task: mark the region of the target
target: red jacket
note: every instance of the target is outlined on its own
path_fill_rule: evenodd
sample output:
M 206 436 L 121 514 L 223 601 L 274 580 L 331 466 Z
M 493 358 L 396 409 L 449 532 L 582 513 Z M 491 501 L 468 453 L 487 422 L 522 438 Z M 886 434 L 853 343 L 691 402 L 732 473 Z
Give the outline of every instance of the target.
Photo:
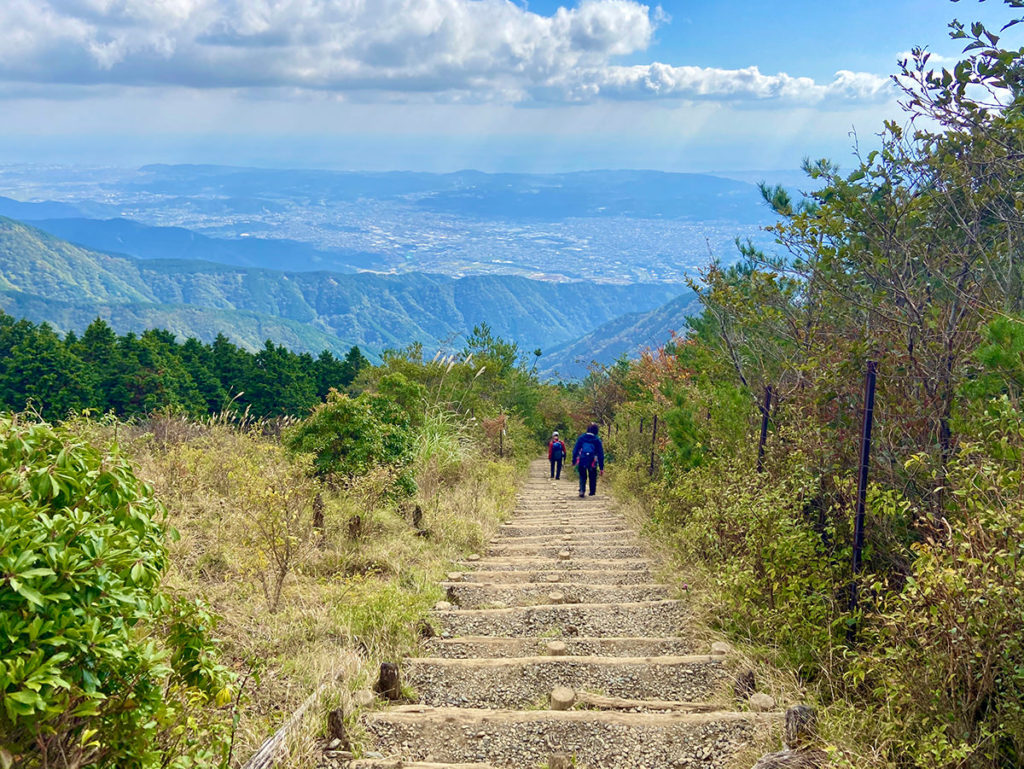
M 548 458 L 550 461 L 553 457 L 553 450 L 555 445 L 558 444 L 561 446 L 562 459 L 566 458 L 567 452 L 566 445 L 559 439 L 555 439 L 549 442 L 548 451 Z

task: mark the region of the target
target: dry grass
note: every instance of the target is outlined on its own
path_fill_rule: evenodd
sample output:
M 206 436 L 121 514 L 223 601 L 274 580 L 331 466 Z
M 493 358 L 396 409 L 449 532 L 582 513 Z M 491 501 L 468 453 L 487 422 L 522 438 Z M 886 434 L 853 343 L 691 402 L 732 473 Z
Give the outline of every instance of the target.
M 652 565 L 658 580 L 675 588 L 684 595 L 693 618 L 687 633 L 708 649 L 716 641 L 727 641 L 733 648 L 732 665 L 736 670 L 749 669 L 754 671 L 757 691 L 773 696 L 781 711 L 792 705 L 807 702 L 807 693 L 795 675 L 769 664 L 772 655 L 761 648 L 736 642 L 713 629 L 721 609 L 713 598 L 713 576 L 703 564 L 687 561 L 681 556 L 682 550 L 662 531 L 655 532 L 650 525 L 650 518 L 641 501 L 630 493 L 618 493 L 617 498 L 619 509 L 636 530 L 640 532 L 648 547 L 657 557 Z M 780 728 L 761 727 L 756 730 L 750 746 L 738 752 L 729 763 L 733 769 L 749 769 L 761 755 L 781 749 Z M 728 694 L 722 696 L 730 700 L 728 707 L 740 707 Z M 611 488 L 615 491 L 614 474 Z
M 258 674 L 249 687 L 236 738 L 235 764 L 243 762 L 322 682 L 338 681 L 324 689 L 292 742 L 292 764 L 308 766 L 315 738 L 323 731 L 325 712 L 340 705 L 351 711 L 350 692 L 370 685 L 381 661 L 398 660 L 417 651 L 416 625 L 442 596 L 438 584 L 456 559 L 483 547 L 495 526 L 511 514 L 522 466 L 476 459 L 464 441 L 449 442 L 457 451 L 424 450 L 425 464 L 418 468 L 419 496 L 400 505 L 381 498 L 382 479 L 373 474 L 348 488 L 327 490 L 304 474 L 302 465 L 261 432 L 217 422 L 201 425 L 168 418 L 133 427 L 80 423 L 94 440 L 116 440 L 168 508 L 171 523 L 181 537 L 170 545 L 172 564 L 165 581 L 172 591 L 206 600 L 222 618 L 216 630 L 228 663 L 241 673 L 255 666 Z M 255 523 L 275 510 L 287 518 L 298 500 L 306 500 L 273 536 L 288 536 L 292 555 L 276 608 L 265 591 L 263 577 L 271 567 L 273 544 Z M 312 527 L 312 501 L 319 492 L 324 500 L 324 532 Z M 421 508 L 420 533 L 412 524 L 414 506 Z

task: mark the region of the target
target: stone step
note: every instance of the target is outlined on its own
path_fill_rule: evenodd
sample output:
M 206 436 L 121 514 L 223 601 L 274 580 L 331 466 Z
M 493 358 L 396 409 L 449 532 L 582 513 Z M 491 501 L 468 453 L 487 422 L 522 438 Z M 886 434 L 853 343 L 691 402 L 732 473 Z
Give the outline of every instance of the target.
M 575 545 L 568 543 L 557 542 L 544 544 L 493 544 L 487 548 L 487 557 L 513 556 L 518 557 L 528 557 L 533 556 L 555 558 L 563 551 L 569 551 L 570 557 L 596 559 L 635 559 L 642 558 L 646 553 L 638 546 L 622 546 L 614 544 L 593 544 Z
M 637 544 L 639 540 L 630 532 L 623 529 L 600 531 L 592 531 L 583 526 L 569 527 L 551 527 L 546 533 L 510 536 L 500 532 L 492 539 L 491 545 L 524 545 L 537 543 L 542 544 L 562 541 L 565 536 L 577 541 L 588 543 L 616 542 L 622 544 Z
M 438 707 L 505 708 L 546 707 L 551 690 L 556 686 L 630 700 L 708 701 L 723 691 L 728 677 L 725 656 L 700 655 L 679 657 L 588 657 L 543 656 L 517 658 L 477 659 L 422 658 L 406 660 L 403 679 L 415 689 L 419 703 Z
M 574 580 L 555 583 L 443 582 L 442 586 L 446 591 L 448 601 L 461 608 L 499 608 L 503 606 L 527 606 L 556 603 L 609 603 L 619 601 L 629 602 L 659 600 L 670 597 L 668 586 L 654 583 L 639 585 L 596 584 L 591 582 L 579 582 Z M 561 594 L 560 599 L 553 594 Z
M 524 570 L 520 571 L 508 569 L 498 570 L 490 570 L 485 567 L 479 570 L 458 572 L 466 583 L 486 583 L 490 582 L 513 583 L 544 583 L 553 585 L 569 581 L 584 582 L 591 582 L 610 585 L 632 585 L 651 584 L 655 581 L 647 569 L 552 569 Z M 489 562 L 479 562 L 485 564 Z
M 465 570 L 476 568 L 488 571 L 562 571 L 593 570 L 597 569 L 639 571 L 649 574 L 649 563 L 643 559 L 586 558 L 569 554 L 570 558 L 566 560 L 556 558 L 536 556 L 511 557 L 513 556 L 491 557 L 474 562 L 461 562 L 460 567 Z
M 604 524 L 600 525 L 579 523 L 573 524 L 562 524 L 558 522 L 554 524 L 526 524 L 519 521 L 515 521 L 497 528 L 497 538 L 528 537 L 561 534 L 567 529 L 573 532 L 585 531 L 590 533 L 610 536 L 623 535 L 633 536 L 632 531 L 621 524 Z
M 586 656 L 593 655 L 609 657 L 663 656 L 672 655 L 681 656 L 707 650 L 705 645 L 690 637 L 583 637 L 579 636 L 560 639 L 564 643 L 566 656 Z M 548 645 L 551 641 L 547 638 L 472 636 L 462 636 L 451 638 L 435 638 L 425 642 L 424 646 L 429 656 L 449 658 L 464 658 L 479 657 L 500 658 L 534 656 L 544 656 L 549 654 Z
M 566 514 L 540 517 L 525 515 L 517 515 L 509 522 L 519 526 L 572 526 L 585 527 L 590 525 L 604 528 L 619 527 L 623 526 L 623 520 L 616 515 L 586 516 Z
M 681 601 L 674 600 L 628 603 L 547 605 L 498 609 L 479 609 L 435 611 L 431 620 L 437 635 L 444 637 L 475 635 L 514 637 L 546 636 L 552 639 L 579 636 L 673 636 L 683 628 L 690 616 Z
M 425 762 L 408 762 L 402 759 L 358 759 L 345 764 L 346 769 L 496 769 L 493 765 L 480 763 L 459 763 L 455 764 L 449 763 Z
M 724 769 L 755 732 L 767 725 L 778 730 L 783 715 L 724 712 L 700 713 L 625 713 L 579 710 L 562 711 L 435 708 L 424 706 L 404 706 L 366 715 L 364 722 L 368 735 L 377 750 L 387 755 L 412 761 L 484 762 L 503 769 L 532 769 L 547 761 L 555 750 L 569 754 L 577 764 L 591 769 L 667 769 L 675 766 L 690 769 Z

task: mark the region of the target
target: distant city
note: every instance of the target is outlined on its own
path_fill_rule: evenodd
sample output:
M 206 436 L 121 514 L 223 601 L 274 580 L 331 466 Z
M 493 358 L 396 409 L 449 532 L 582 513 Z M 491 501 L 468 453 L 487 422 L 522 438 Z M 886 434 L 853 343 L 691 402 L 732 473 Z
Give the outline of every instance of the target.
M 205 166 L 151 166 L 136 170 L 10 166 L 0 168 L 0 195 L 37 206 L 0 212 L 24 220 L 60 219 L 53 232 L 92 248 L 111 250 L 93 223 L 86 238 L 81 223 L 70 229 L 69 219 L 128 220 L 152 227 L 178 227 L 213 239 L 289 242 L 278 265 L 261 258 L 252 265 L 278 269 L 369 270 L 384 273 L 423 271 L 456 277 L 485 274 L 515 275 L 549 281 L 581 280 L 614 283 L 680 283 L 713 257 L 729 262 L 736 256 L 735 238 L 750 239 L 766 248 L 772 244 L 761 228 L 773 220 L 752 183 L 708 175 L 623 171 L 546 175 L 491 174 L 347 173 L 324 171 L 272 171 Z M 140 257 L 196 257 L 188 253 L 145 253 L 137 231 L 126 253 Z M 304 246 L 302 259 L 293 253 L 300 243 Z

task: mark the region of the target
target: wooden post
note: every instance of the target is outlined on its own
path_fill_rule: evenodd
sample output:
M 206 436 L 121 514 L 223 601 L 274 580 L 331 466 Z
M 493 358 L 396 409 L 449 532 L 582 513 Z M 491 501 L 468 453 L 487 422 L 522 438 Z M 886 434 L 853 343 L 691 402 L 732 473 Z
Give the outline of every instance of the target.
M 655 461 L 655 456 L 658 422 L 658 418 L 656 414 L 653 419 L 652 439 L 649 474 L 653 476 Z
M 876 361 L 868 361 L 865 382 L 861 447 L 852 559 L 852 578 L 850 587 L 849 606 L 850 611 L 854 611 L 858 604 L 858 575 L 861 569 L 864 531 L 866 499 L 873 419 L 877 366 Z M 848 637 L 852 638 L 853 626 L 851 625 Z
M 769 423 L 769 417 L 773 392 L 772 387 L 769 385 L 765 387 L 764 396 L 764 402 L 761 408 L 762 414 L 762 418 L 757 461 L 756 469 L 759 473 L 763 472 L 765 448 Z

